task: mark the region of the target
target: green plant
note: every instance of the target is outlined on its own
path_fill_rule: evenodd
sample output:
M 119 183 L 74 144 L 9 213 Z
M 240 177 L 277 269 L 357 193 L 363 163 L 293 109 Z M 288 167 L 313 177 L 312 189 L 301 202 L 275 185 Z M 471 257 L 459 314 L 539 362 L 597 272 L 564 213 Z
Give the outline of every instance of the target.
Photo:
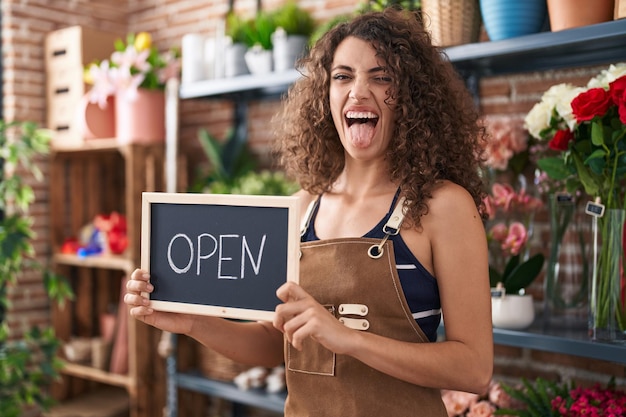
M 246 22 L 242 17 L 231 11 L 226 15 L 225 22 L 225 35 L 231 38 L 233 43 L 246 43 L 246 35 L 244 29 Z
M 52 402 L 45 389 L 57 376 L 61 363 L 55 358 L 59 343 L 51 329 L 42 329 L 35 327 L 26 332 L 22 339 L 11 339 L 7 321 L 7 311 L 10 306 L 8 296 L 8 289 L 16 284 L 19 274 L 26 269 L 34 269 L 43 270 L 42 266 L 34 259 L 35 252 L 31 241 L 35 236 L 32 226 L 32 220 L 28 216 L 28 208 L 34 200 L 34 192 L 19 174 L 25 171 L 31 173 L 36 179 L 41 180 L 42 175 L 33 158 L 47 153 L 50 138 L 46 130 L 40 129 L 32 122 L 5 122 L 0 119 L 0 322 L 0 409 L 4 417 L 19 417 L 25 406 L 36 406 L 46 409 Z M 52 301 L 62 305 L 65 300 L 73 297 L 70 287 L 63 278 L 44 269 L 44 285 Z
M 408 10 L 414 10 L 416 11 L 421 9 L 421 0 L 368 0 L 361 5 L 361 12 L 374 11 L 381 11 L 388 7 L 399 7 Z
M 522 379 L 522 387 L 515 388 L 505 384 L 501 384 L 503 390 L 522 405 L 523 409 L 503 408 L 496 411 L 493 415 L 504 415 L 526 417 L 559 417 L 560 413 L 552 409 L 552 400 L 558 397 L 567 398 L 569 395 L 570 388 L 565 384 L 560 385 L 542 378 L 538 378 L 533 384 L 526 379 Z
M 262 11 L 257 13 L 255 17 L 247 20 L 244 23 L 242 29 L 244 33 L 244 42 L 249 48 L 260 47 L 265 50 L 271 50 L 273 47 L 271 36 L 274 31 L 275 31 L 276 27 L 272 14 Z
M 217 138 L 208 133 L 204 128 L 198 131 L 198 139 L 210 165 L 209 169 L 198 172 L 197 177 L 190 189 L 191 192 L 203 192 L 215 182 L 223 183 L 227 188 L 232 185 L 237 178 L 246 174 L 254 169 L 255 163 L 251 154 L 245 145 L 245 142 L 241 140 L 231 130 L 227 135 L 224 141 L 220 142 Z
M 327 32 L 336 26 L 342 23 L 349 21 L 353 16 L 348 14 L 342 14 L 334 17 L 329 20 L 317 25 L 316 29 L 313 31 L 309 39 L 309 45 L 312 46 Z
M 273 13 L 273 17 L 275 26 L 284 29 L 288 35 L 300 35 L 308 37 L 312 34 L 317 24 L 309 12 L 301 8 L 293 1 L 290 1 L 283 6 L 277 9 Z

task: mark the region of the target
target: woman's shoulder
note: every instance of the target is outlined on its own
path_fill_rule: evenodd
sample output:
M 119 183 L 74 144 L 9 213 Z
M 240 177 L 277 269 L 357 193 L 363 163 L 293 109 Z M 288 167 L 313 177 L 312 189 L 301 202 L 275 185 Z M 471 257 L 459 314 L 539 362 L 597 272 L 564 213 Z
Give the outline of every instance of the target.
M 457 212 L 460 210 L 477 210 L 476 205 L 472 196 L 468 190 L 459 184 L 444 179 L 436 184 L 432 191 L 432 197 L 429 201 L 429 212 L 446 212 L 450 211 Z

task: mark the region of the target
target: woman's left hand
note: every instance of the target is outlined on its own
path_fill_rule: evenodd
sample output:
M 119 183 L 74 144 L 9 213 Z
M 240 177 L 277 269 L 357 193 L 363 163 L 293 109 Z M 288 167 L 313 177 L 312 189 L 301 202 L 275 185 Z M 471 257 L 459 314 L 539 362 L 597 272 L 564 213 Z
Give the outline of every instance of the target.
M 320 304 L 299 285 L 288 281 L 277 290 L 277 297 L 285 303 L 277 306 L 273 324 L 275 328 L 283 332 L 294 348 L 301 350 L 303 342 L 306 338 L 310 337 L 318 342 L 328 349 L 336 353 L 344 353 L 347 348 L 346 343 L 353 331 L 341 324 L 325 307 Z

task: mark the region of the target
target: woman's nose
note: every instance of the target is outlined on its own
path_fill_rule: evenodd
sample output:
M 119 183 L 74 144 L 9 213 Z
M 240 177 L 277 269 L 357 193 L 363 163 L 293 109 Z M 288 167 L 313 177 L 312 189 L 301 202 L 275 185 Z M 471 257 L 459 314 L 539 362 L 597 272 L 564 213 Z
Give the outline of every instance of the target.
M 368 98 L 370 93 L 369 88 L 369 82 L 365 79 L 360 78 L 356 77 L 349 93 L 349 98 L 356 100 L 362 100 Z

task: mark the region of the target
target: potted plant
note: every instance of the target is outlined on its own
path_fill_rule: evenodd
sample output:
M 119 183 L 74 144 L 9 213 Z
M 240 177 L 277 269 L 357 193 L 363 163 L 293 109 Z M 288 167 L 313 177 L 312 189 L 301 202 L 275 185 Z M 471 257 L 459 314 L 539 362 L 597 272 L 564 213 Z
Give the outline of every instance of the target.
M 273 13 L 273 17 L 276 29 L 272 35 L 274 67 L 274 71 L 282 71 L 293 69 L 296 62 L 305 52 L 309 38 L 315 29 L 316 24 L 311 14 L 307 11 L 297 6 L 296 2 L 290 1 Z
M 18 278 L 25 269 L 43 270 L 45 290 L 52 301 L 61 304 L 66 299 L 73 297 L 70 287 L 64 279 L 44 269 L 34 258 L 34 249 L 31 241 L 34 236 L 31 220 L 28 216 L 28 209 L 35 196 L 32 189 L 16 172 L 27 172 L 40 180 L 42 175 L 34 161 L 37 156 L 47 153 L 50 137 L 46 130 L 39 129 L 32 122 L 7 122 L 0 120 L 0 323 L 0 409 L 5 417 L 19 417 L 27 406 L 46 410 L 53 402 L 46 389 L 58 375 L 61 363 L 55 358 L 59 343 L 51 328 L 34 327 L 18 338 L 12 337 L 9 331 L 7 317 L 9 304 L 8 289 L 16 284 Z
M 487 224 L 487 237 L 490 253 L 489 273 L 492 290 L 492 320 L 495 327 L 518 329 L 527 327 L 534 321 L 534 308 L 532 295 L 525 293 L 525 289 L 536 279 L 543 267 L 544 256 L 541 252 L 530 256 L 528 243 L 531 214 L 542 205 L 542 201 L 527 194 L 525 189 L 516 192 L 510 184 L 494 183 L 491 192 L 485 199 L 485 205 L 491 221 Z
M 226 15 L 225 22 L 225 34 L 224 57 L 224 73 L 225 77 L 231 77 L 248 74 L 250 73 L 244 58 L 245 53 L 248 48 L 245 28 L 246 22 L 242 17 L 231 11 Z
M 272 14 L 267 12 L 259 11 L 254 18 L 247 20 L 243 27 L 244 32 L 248 48 L 245 54 L 245 58 L 249 71 L 253 74 L 265 74 L 273 71 L 272 34 L 276 28 Z

